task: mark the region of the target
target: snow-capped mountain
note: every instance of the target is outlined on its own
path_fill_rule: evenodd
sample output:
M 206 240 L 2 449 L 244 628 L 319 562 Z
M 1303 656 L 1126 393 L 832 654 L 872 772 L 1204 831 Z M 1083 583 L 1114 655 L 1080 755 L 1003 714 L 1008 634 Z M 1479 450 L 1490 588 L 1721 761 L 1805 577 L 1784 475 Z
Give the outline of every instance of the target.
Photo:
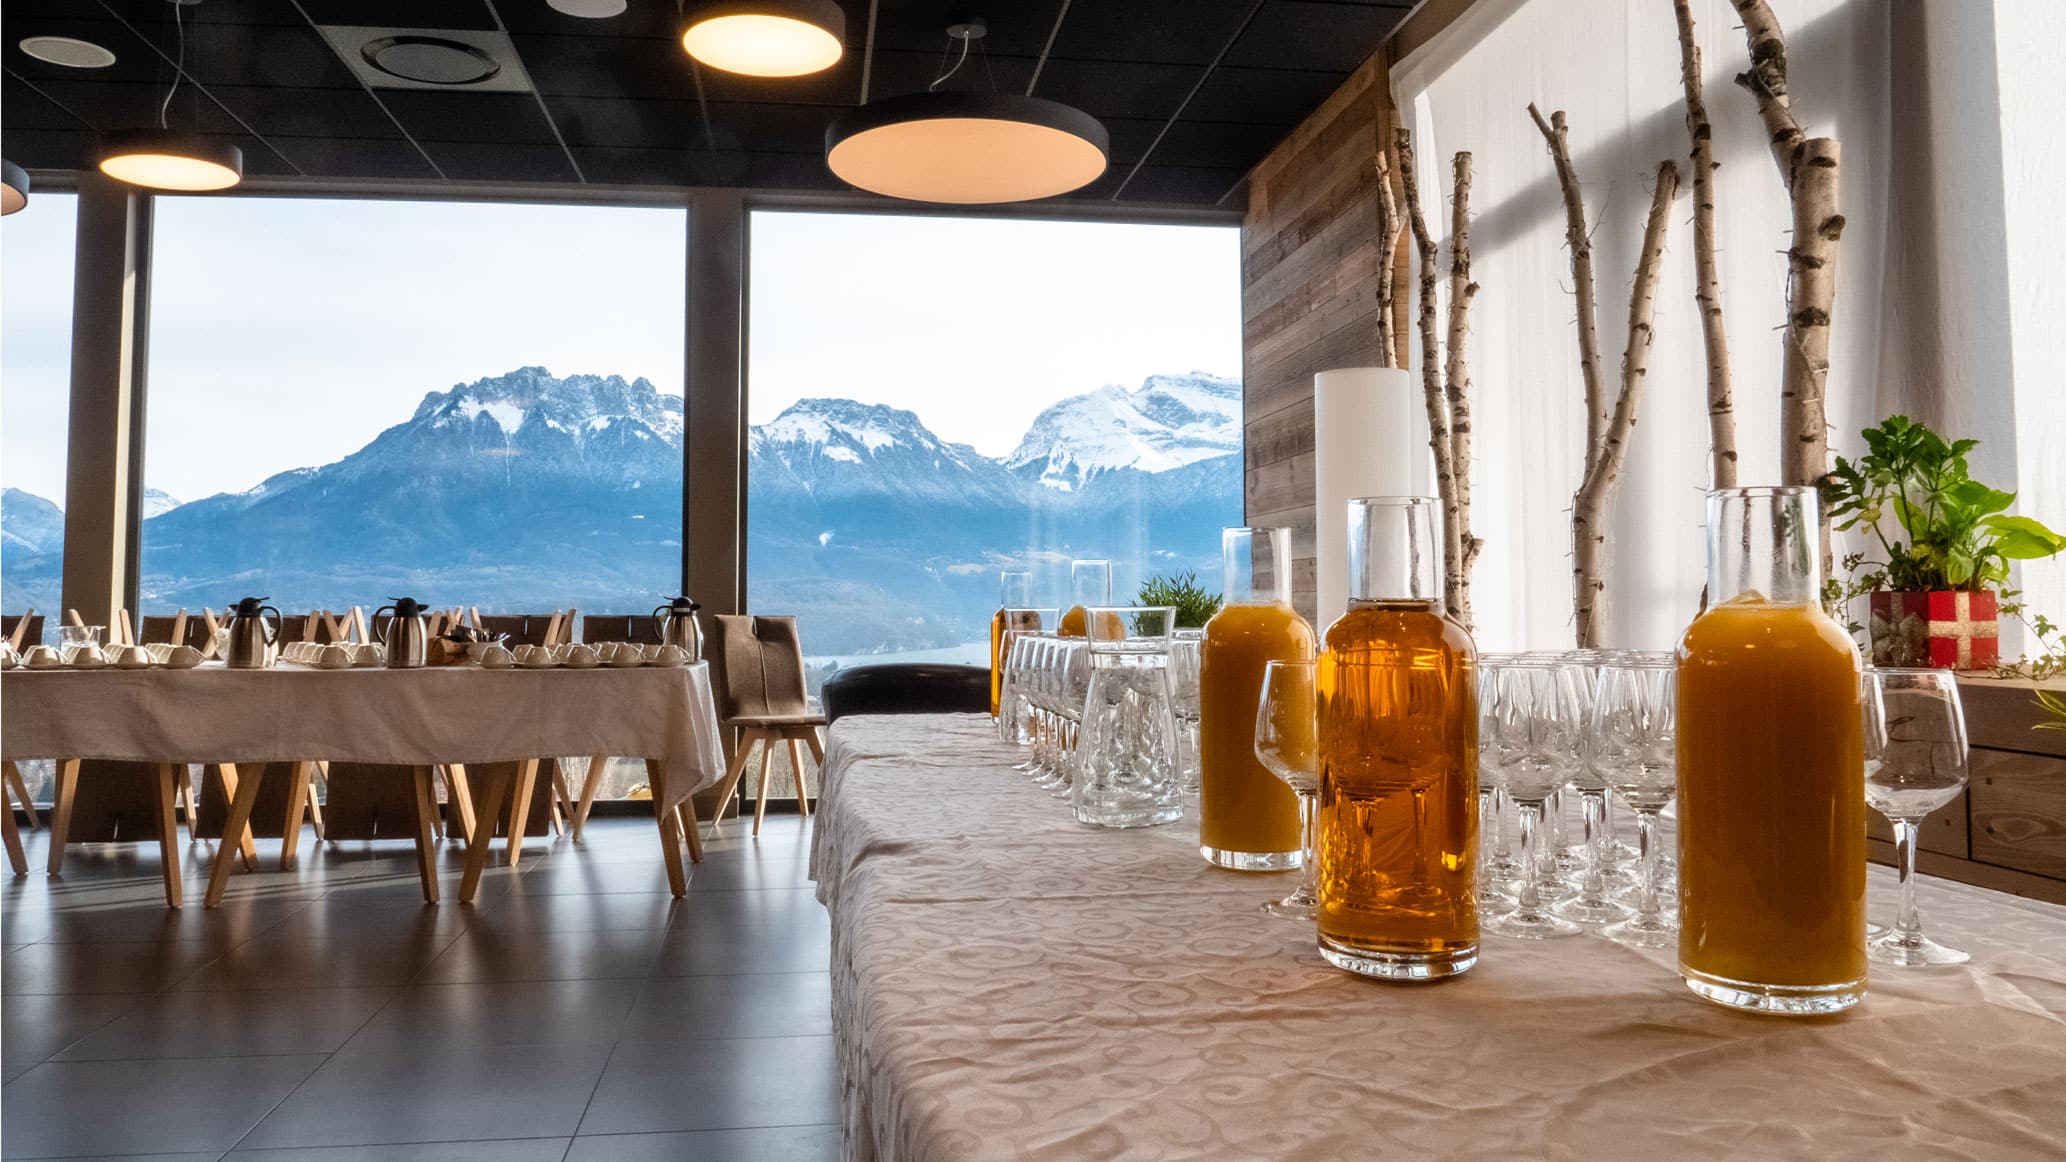
M 146 489 L 143 496 L 143 518 L 147 519 L 157 516 L 179 506 L 183 501 L 160 489 Z
M 1242 437 L 1240 382 L 1195 371 L 1185 376 L 1152 376 L 1132 392 L 1115 384 L 1058 402 L 1039 415 L 1015 451 L 1003 461 L 1008 470 L 1059 491 L 1077 491 L 1099 474 L 1126 468 L 1155 474 L 1240 450 Z

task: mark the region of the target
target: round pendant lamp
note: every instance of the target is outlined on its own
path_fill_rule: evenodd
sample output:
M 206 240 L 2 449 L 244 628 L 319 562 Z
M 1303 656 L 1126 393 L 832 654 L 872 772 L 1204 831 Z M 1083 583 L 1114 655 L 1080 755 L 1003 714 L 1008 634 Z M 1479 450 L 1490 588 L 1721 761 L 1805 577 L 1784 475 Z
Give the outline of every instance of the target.
M 191 192 L 220 190 L 237 185 L 243 176 L 242 151 L 235 145 L 213 141 L 197 135 L 163 131 L 140 131 L 106 136 L 97 164 L 99 169 L 110 177 L 135 185 L 172 191 Z
M 905 200 L 958 204 L 989 204 L 1040 199 L 1077 190 L 1102 176 L 1109 158 L 1109 136 L 1098 120 L 1066 104 L 1014 94 L 957 91 L 909 94 L 873 102 L 839 118 L 826 131 L 827 164 L 836 176 L 861 189 Z
M 30 180 L 25 170 L 14 163 L 0 159 L 0 188 L 0 216 L 10 215 L 25 208 L 30 188 Z
M 728 0 L 693 5 L 685 17 L 681 42 L 688 53 L 699 62 L 727 72 L 760 77 L 795 77 L 819 72 L 839 62 L 844 52 L 845 14 L 837 0 Z

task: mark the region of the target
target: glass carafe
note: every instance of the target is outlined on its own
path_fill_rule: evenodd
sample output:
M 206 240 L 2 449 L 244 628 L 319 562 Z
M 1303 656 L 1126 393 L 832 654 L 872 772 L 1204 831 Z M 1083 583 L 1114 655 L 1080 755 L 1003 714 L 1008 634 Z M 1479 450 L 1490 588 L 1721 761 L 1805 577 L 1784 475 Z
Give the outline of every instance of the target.
M 1096 826 L 1121 828 L 1169 824 L 1182 817 L 1183 799 L 1167 665 L 1174 610 L 1168 607 L 1126 608 L 1092 607 L 1088 642 L 1089 674 L 1083 701 L 1070 795 L 1078 821 Z
M 1700 996 L 1731 1007 L 1786 1014 L 1828 1013 L 1853 1006 L 1865 995 L 1865 835 L 1860 660 L 1849 635 L 1821 610 L 1817 493 L 1810 487 L 1722 489 L 1707 495 L 1709 607 L 1691 623 L 1680 642 L 1676 693 L 1681 977 Z
M 1321 780 L 1317 842 L 1320 950 L 1331 963 L 1358 974 L 1397 980 L 1429 980 L 1455 975 L 1472 968 L 1478 957 L 1479 928 L 1474 878 L 1478 830 L 1475 648 L 1467 631 L 1446 616 L 1441 596 L 1442 550 L 1435 533 L 1437 501 L 1422 496 L 1354 499 L 1348 505 L 1349 609 L 1327 631 L 1317 670 Z
M 1081 638 L 1088 636 L 1088 608 L 1111 605 L 1112 581 L 1110 562 L 1105 560 L 1076 560 L 1071 562 L 1071 605 L 1062 613 L 1057 630 L 1058 637 Z
M 1000 605 L 992 620 L 990 630 L 990 712 L 995 718 L 999 713 L 1005 664 L 1005 650 L 1008 633 L 1014 630 L 1036 630 L 1040 628 L 1038 614 L 1032 607 L 1032 576 L 1030 572 L 1006 570 L 1000 572 Z
M 1207 623 L 1200 659 L 1200 852 L 1210 863 L 1233 870 L 1274 872 L 1299 867 L 1302 861 L 1298 801 L 1291 788 L 1262 765 L 1255 753 L 1255 720 L 1267 662 L 1312 660 L 1315 650 L 1314 632 L 1290 604 L 1290 529 L 1281 528 L 1235 528 L 1223 530 L 1223 606 Z

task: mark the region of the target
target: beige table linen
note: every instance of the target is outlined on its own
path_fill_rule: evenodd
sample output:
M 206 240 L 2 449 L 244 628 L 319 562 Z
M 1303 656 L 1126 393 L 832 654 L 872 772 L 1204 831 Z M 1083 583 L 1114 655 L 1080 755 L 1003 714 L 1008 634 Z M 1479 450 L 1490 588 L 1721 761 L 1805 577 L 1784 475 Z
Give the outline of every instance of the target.
M 864 1162 L 1055 1159 L 1698 1158 L 2058 1158 L 2066 1154 L 2066 909 L 1929 878 L 1921 884 L 1927 927 L 1975 956 L 1969 966 L 1925 971 L 1874 968 L 1869 999 L 1843 1018 L 1796 1020 L 1739 1014 L 1697 1000 L 1676 978 L 1672 953 L 1634 951 L 1591 936 L 1539 943 L 1486 937 L 1481 965 L 1457 981 L 1410 987 L 1356 979 L 1318 957 L 1311 926 L 1264 916 L 1257 905 L 1290 889 L 1291 877 L 1212 870 L 1197 856 L 1195 822 L 1123 833 L 1079 826 L 1063 804 L 1029 785 L 984 716 L 845 717 L 832 729 L 811 868 L 832 918 L 834 1028 L 843 1077 L 848 1157 Z M 1874 918 L 1891 919 L 1894 877 L 1877 866 L 1870 875 Z
M 394 764 L 485 763 L 548 756 L 604 755 L 662 760 L 668 764 L 667 809 L 722 778 L 725 767 L 707 665 L 686 667 L 508 670 L 451 667 L 327 671 L 285 664 L 269 670 L 231 670 L 213 663 L 191 670 L 11 671 L 0 676 L 0 757 L 116 759 L 159 762 L 254 762 L 308 760 Z

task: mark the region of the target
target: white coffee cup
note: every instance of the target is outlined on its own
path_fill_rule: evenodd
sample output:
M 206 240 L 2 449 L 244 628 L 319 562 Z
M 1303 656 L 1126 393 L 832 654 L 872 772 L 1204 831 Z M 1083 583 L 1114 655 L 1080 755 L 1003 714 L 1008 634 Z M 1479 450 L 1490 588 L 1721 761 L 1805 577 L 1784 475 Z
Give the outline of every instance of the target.
M 194 647 L 182 644 L 174 647 L 168 652 L 165 663 L 170 669 L 189 669 L 199 666 L 204 658 L 202 652 Z
M 507 669 L 514 664 L 515 658 L 511 650 L 499 643 L 491 643 L 478 654 L 477 661 L 482 668 L 491 669 Z
M 37 670 L 43 670 L 61 668 L 64 664 L 64 658 L 56 648 L 40 644 L 30 648 L 22 661 L 26 668 Z

